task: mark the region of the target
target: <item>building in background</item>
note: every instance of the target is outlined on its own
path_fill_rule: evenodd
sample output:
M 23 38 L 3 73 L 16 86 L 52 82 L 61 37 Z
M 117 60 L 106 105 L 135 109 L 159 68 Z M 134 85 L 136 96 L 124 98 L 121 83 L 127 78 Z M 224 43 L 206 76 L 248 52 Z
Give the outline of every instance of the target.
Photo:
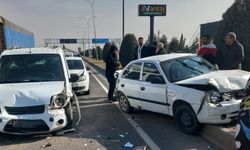
M 200 26 L 200 37 L 202 37 L 204 35 L 210 35 L 213 40 L 215 36 L 217 31 L 219 28 L 222 22 L 223 21 L 215 21 L 217 22 L 213 22 L 202 24 Z
M 34 35 L 33 33 L 15 24 L 0 16 L 0 48 L 1 52 L 3 50 L 17 48 L 31 48 L 35 46 L 35 42 Z

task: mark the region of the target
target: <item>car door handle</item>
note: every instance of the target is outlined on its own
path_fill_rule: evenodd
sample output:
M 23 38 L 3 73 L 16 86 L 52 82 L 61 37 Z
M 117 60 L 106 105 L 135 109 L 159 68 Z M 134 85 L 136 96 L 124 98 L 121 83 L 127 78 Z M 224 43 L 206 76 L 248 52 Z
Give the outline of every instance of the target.
M 125 84 L 121 84 L 121 87 L 125 87 Z
M 141 87 L 141 91 L 144 91 L 145 89 L 145 87 Z

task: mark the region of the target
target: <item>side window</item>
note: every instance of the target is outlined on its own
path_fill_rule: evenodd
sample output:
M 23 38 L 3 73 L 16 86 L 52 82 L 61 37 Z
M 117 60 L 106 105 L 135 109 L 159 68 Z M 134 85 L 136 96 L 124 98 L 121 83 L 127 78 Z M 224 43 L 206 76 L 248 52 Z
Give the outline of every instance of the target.
M 165 82 L 163 77 L 160 73 L 155 65 L 151 63 L 145 63 L 143 69 L 142 80 L 146 82 L 156 83 L 160 84 L 164 84 Z
M 122 77 L 123 78 L 134 80 L 139 80 L 140 78 L 141 65 L 143 64 L 139 63 L 134 63 L 136 64 L 132 64 L 127 68 L 126 69 L 123 74 Z

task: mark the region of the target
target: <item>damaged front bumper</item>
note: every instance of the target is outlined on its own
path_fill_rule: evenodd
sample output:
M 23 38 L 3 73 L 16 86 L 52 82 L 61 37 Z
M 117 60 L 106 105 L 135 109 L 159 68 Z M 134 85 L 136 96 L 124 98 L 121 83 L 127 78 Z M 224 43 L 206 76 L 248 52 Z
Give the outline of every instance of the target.
M 17 114 L 19 113 L 12 114 L 9 112 L 7 112 L 5 107 L 1 107 L 0 120 L 0 132 L 14 134 L 38 134 L 47 133 L 59 130 L 65 127 L 67 123 L 67 121 L 64 108 L 51 110 L 48 109 L 48 105 L 46 105 L 43 113 L 35 114 L 29 113 Z
M 237 119 L 239 115 L 240 105 L 242 101 L 243 100 L 234 100 L 230 101 L 221 102 L 218 104 L 208 103 L 210 102 L 205 102 L 201 110 L 198 114 L 197 116 L 198 120 L 202 123 L 217 124 L 225 124 Z

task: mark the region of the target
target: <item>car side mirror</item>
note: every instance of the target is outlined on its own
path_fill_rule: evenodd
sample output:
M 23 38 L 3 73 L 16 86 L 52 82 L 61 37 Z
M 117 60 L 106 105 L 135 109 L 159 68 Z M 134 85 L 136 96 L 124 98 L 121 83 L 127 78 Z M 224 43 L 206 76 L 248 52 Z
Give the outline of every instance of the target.
M 153 84 L 165 84 L 165 82 L 162 78 L 158 77 L 156 77 L 152 79 L 151 82 Z
M 90 66 L 87 66 L 86 69 L 87 70 L 89 71 L 90 70 Z
M 79 80 L 79 76 L 76 74 L 70 74 L 70 78 L 69 81 L 73 83 L 73 82 L 77 82 Z

